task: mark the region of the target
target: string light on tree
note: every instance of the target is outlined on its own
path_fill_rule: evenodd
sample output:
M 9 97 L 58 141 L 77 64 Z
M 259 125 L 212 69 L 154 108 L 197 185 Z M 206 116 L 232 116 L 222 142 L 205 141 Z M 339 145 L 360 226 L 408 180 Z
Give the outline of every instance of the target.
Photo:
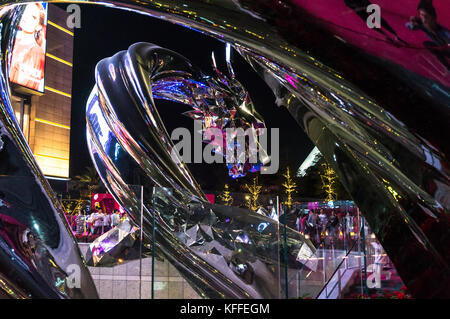
M 251 210 L 256 211 L 260 206 L 258 203 L 258 199 L 261 192 L 262 186 L 257 184 L 257 179 L 255 178 L 253 179 L 253 183 L 250 187 L 247 183 L 245 186 L 248 191 L 249 191 L 250 195 L 250 196 L 247 201 L 248 205 Z
M 222 200 L 223 204 L 227 206 L 231 206 L 233 202 L 233 198 L 232 198 L 230 189 L 228 184 L 225 184 L 223 192 L 218 197 Z
M 320 175 L 322 183 L 322 188 L 323 190 L 326 194 L 326 201 L 332 201 L 337 200 L 337 196 L 335 188 L 335 185 L 336 175 L 334 171 L 327 163 L 323 163 L 322 165 L 323 169 L 321 174 Z
M 285 177 L 285 182 L 281 185 L 284 187 L 286 195 L 287 195 L 287 200 L 283 203 L 285 204 L 290 208 L 291 208 L 293 203 L 292 199 L 292 195 L 296 192 L 296 188 L 297 186 L 290 175 L 290 171 L 288 166 L 285 174 L 282 175 Z
M 246 195 L 245 197 L 245 201 L 246 205 L 250 210 L 251 208 L 251 199 L 250 195 Z

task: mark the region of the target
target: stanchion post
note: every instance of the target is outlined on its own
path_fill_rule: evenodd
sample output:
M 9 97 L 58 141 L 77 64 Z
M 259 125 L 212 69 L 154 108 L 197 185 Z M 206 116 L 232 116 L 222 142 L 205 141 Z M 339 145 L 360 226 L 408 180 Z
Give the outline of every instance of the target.
M 141 185 L 140 190 L 140 242 L 139 255 L 140 264 L 139 271 L 139 299 L 142 299 L 142 255 L 143 235 L 143 185 Z

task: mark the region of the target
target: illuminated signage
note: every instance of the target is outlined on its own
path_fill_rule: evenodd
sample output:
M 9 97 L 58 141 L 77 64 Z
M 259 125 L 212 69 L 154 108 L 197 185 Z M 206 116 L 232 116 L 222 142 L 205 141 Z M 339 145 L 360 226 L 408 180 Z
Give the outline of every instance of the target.
M 26 6 L 20 21 L 16 37 L 13 48 L 9 76 L 11 82 L 42 93 L 44 92 L 44 72 L 46 44 L 47 18 L 47 3 L 31 3 Z

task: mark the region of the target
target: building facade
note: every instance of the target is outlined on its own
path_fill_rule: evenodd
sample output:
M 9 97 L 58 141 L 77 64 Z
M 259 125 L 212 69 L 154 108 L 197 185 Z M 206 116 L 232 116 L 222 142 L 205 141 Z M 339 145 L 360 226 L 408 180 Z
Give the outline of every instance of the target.
M 12 83 L 12 103 L 16 117 L 41 169 L 47 178 L 68 179 L 69 175 L 70 149 L 71 94 L 72 86 L 73 51 L 73 42 L 74 33 L 66 24 L 68 13 L 56 6 L 48 4 L 48 15 L 46 26 L 46 41 L 44 87 L 43 93 L 31 90 L 19 85 Z

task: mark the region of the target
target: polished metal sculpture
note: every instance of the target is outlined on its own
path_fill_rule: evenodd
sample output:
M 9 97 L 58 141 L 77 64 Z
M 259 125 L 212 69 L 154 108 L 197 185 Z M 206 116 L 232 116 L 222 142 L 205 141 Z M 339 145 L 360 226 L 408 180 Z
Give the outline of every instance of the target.
M 398 14 L 383 16 L 379 28 L 368 29 L 366 10 L 356 10 L 365 4 L 355 1 L 335 1 L 331 4 L 321 1 L 244 1 L 149 1 L 101 0 L 88 3 L 109 3 L 194 29 L 231 44 L 254 68 L 274 91 L 278 102 L 289 110 L 339 176 L 341 181 L 353 198 L 396 267 L 403 281 L 415 297 L 432 298 L 450 298 L 449 208 L 450 182 L 448 167 L 449 146 L 448 139 L 450 80 L 448 61 L 448 40 L 435 28 L 449 28 L 450 14 L 445 0 L 424 4 L 402 1 L 402 6 L 391 7 L 391 2 L 381 1 L 383 6 Z M 158 246 L 192 283 L 209 296 L 257 297 L 267 292 L 267 288 L 248 290 L 251 281 L 244 274 L 236 274 L 236 281 L 230 283 L 220 270 L 216 269 L 187 244 L 176 246 L 182 239 L 166 232 L 173 224 L 165 216 L 178 216 L 178 209 L 182 210 L 181 216 L 192 216 L 199 225 L 194 229 L 206 238 L 217 238 L 209 233 L 216 225 L 214 221 L 199 223 L 189 211 L 198 209 L 200 218 L 235 215 L 238 210 L 217 213 L 222 207 L 210 207 L 210 212 L 201 191 L 188 172 L 168 159 L 166 150 L 153 152 L 148 145 L 136 145 L 134 139 L 144 133 L 146 140 L 154 142 L 162 137 L 163 126 L 152 132 L 140 122 L 133 132 L 124 115 L 112 113 L 108 101 L 100 101 L 106 89 L 112 95 L 103 78 L 97 78 L 97 87 L 90 100 L 95 102 L 99 98 L 98 115 L 110 126 L 112 120 L 122 123 L 131 134 L 109 135 L 124 147 L 124 156 L 133 157 L 124 163 L 112 163 L 94 133 L 89 131 L 93 158 L 103 179 L 117 199 L 124 204 L 132 217 L 139 204 L 126 187 L 126 166 L 135 161 L 145 175 L 157 181 L 162 176 L 161 167 L 170 172 L 160 185 L 171 188 L 172 194 L 162 190 L 159 198 L 165 203 L 158 208 L 171 212 L 157 217 L 162 226 L 155 239 Z M 11 167 L 19 167 L 29 179 L 29 191 L 50 205 L 41 216 L 53 216 L 39 222 L 42 228 L 52 220 L 64 226 L 53 207 L 59 207 L 48 185 L 40 172 L 12 115 L 7 79 L 8 55 L 14 35 L 14 24 L 20 12 L 15 10 L 1 17 L 1 115 L 3 148 L 0 155 L 6 157 L 1 191 L 8 194 L 2 201 L 10 203 L 18 192 L 11 186 L 19 171 Z M 133 111 L 142 120 L 151 113 L 145 109 L 153 106 L 142 101 L 141 108 Z M 406 28 L 405 23 L 418 9 L 424 13 Z M 14 280 L 1 273 L 10 285 L 4 291 L 19 291 L 13 286 Z M 141 155 L 152 156 L 161 156 L 141 165 Z M 21 212 L 10 210 L 9 216 L 19 219 Z M 53 251 L 57 265 L 65 259 Z M 38 282 L 34 277 L 27 277 L 29 286 Z M 22 220 L 28 229 L 33 229 L 30 220 Z M 72 238 L 60 227 L 63 238 Z M 48 237 L 41 237 L 45 246 L 49 244 Z M 8 258 L 1 257 L 2 270 Z M 151 213 L 147 211 L 146 218 L 149 226 Z M 211 229 L 202 230 L 202 225 L 209 225 Z M 192 202 L 192 208 L 186 208 L 186 202 Z M 244 220 L 237 228 L 246 228 Z M 15 264 L 14 269 L 26 269 Z M 141 81 L 129 85 L 142 85 Z
M 118 199 L 121 206 L 126 207 L 135 224 L 142 226 L 145 237 L 152 238 L 153 216 L 156 227 L 155 247 L 174 265 L 202 296 L 213 298 L 278 298 L 280 294 L 278 279 L 285 263 L 280 261 L 278 223 L 269 218 L 248 210 L 209 204 L 186 166 L 172 151 L 174 146 L 157 111 L 154 99 L 168 99 L 191 105 L 199 114 L 215 114 L 217 123 L 231 124 L 235 127 L 262 127 L 263 123 L 254 116 L 250 98 L 245 90 L 236 80 L 228 81 L 216 70 L 217 77 L 206 76 L 185 58 L 174 52 L 149 43 L 136 43 L 128 49 L 98 63 L 95 71 L 96 83 L 87 104 L 87 119 L 88 145 L 92 159 L 105 185 Z M 299 233 L 289 229 L 289 267 L 299 269 L 304 265 L 296 258 L 300 255 L 312 256 L 315 250 L 311 242 Z M 140 225 L 140 197 L 129 187 L 137 172 L 144 187 L 144 208 L 143 225 Z M 99 241 L 100 247 L 108 241 L 108 237 Z M 152 185 L 158 188 L 152 196 Z
M 98 298 L 94 283 L 80 253 L 77 243 L 70 230 L 60 203 L 39 168 L 15 119 L 10 99 L 10 91 L 7 77 L 11 51 L 17 23 L 23 8 L 17 7 L 1 13 L 0 22 L 1 57 L 0 66 L 1 71 L 0 82 L 1 99 L 0 104 L 0 172 L 0 297 L 21 298 Z
M 139 239 L 139 228 L 131 224 L 128 219 L 123 220 L 117 226 L 111 229 L 97 238 L 90 244 L 85 256 L 87 265 L 96 267 L 99 266 L 104 267 L 113 266 L 125 261 L 137 259 L 143 256 L 142 247 L 140 247 L 142 244 Z

